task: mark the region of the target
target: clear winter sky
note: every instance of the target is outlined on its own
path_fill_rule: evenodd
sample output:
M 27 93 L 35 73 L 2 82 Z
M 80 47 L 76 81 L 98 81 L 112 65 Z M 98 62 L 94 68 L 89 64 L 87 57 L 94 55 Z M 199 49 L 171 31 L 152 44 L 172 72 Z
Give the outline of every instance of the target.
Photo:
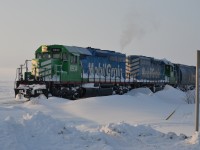
M 35 50 L 41 45 L 46 44 L 61 44 L 85 47 L 89 46 L 97 48 L 112 50 L 128 54 L 133 54 L 149 56 L 157 58 L 165 58 L 173 62 L 191 65 L 196 65 L 196 50 L 200 48 L 200 0 L 1 0 L 0 5 L 0 80 L 14 80 L 16 68 L 27 59 L 33 59 Z

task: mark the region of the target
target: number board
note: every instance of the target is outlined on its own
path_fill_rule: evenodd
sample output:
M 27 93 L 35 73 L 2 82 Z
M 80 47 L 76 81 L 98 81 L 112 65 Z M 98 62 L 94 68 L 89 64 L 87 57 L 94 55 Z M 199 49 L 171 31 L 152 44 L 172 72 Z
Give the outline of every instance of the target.
M 61 52 L 61 49 L 59 48 L 52 48 L 51 51 L 54 52 Z

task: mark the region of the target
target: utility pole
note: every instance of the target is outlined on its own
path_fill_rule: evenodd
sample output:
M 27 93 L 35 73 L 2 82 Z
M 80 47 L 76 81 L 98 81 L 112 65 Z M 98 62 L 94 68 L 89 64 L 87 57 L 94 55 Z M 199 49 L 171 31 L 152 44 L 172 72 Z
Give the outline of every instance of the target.
M 199 130 L 199 77 L 200 73 L 199 75 L 200 71 L 200 50 L 197 50 L 197 59 L 196 74 L 196 92 L 195 107 L 195 131 L 198 132 Z

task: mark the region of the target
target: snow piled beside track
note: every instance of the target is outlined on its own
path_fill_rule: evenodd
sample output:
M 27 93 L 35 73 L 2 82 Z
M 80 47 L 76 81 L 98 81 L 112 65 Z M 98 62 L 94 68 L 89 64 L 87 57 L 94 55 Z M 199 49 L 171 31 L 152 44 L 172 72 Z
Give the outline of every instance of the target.
M 12 85 L 9 92 L 9 87 L 5 93 L 0 94 L 0 123 L 0 150 L 28 150 L 32 149 L 43 150 L 63 150 L 67 149 L 86 150 L 138 150 L 166 150 L 170 149 L 183 150 L 199 150 L 199 134 L 193 132 L 194 120 L 194 104 L 187 104 L 185 100 L 187 97 L 185 93 L 168 86 L 163 90 L 153 94 L 149 89 L 145 88 L 134 89 L 125 95 L 118 95 L 90 98 L 74 101 L 53 97 L 46 99 L 44 97 L 34 98 L 31 101 L 25 102 L 25 99 L 15 101 L 14 96 L 10 98 L 6 98 L 6 93 L 13 93 Z M 174 114 L 169 120 L 165 120 L 173 110 L 176 110 Z
M 149 126 L 139 125 L 133 126 L 129 124 L 121 122 L 122 123 L 112 123 L 105 125 L 100 126 L 89 130 L 85 130 L 75 126 L 71 126 L 66 123 L 40 112 L 33 114 L 27 114 L 18 119 L 14 119 L 13 117 L 7 117 L 0 125 L 0 136 L 1 142 L 0 149 L 2 150 L 6 149 L 13 150 L 19 149 L 20 150 L 27 150 L 31 149 L 44 150 L 67 149 L 86 150 L 103 150 L 120 150 L 125 149 L 129 150 L 136 149 L 146 149 L 150 150 L 161 149 L 177 149 L 175 150 L 184 149 L 198 149 L 199 144 L 194 144 L 192 145 L 187 143 L 185 134 L 178 136 L 174 133 L 170 133 L 166 134 L 159 132 L 153 129 Z

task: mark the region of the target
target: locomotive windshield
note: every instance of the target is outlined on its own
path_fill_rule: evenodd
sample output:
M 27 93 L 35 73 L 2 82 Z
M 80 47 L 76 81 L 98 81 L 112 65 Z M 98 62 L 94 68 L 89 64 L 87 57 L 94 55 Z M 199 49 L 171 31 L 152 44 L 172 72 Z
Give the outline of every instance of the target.
M 42 54 L 38 53 L 37 52 L 36 57 L 37 59 L 41 59 L 42 58 Z
M 37 53 L 36 56 L 37 59 L 43 59 L 41 58 L 47 59 L 51 58 L 50 54 L 49 53 L 45 53 L 41 54 L 42 53 Z
M 71 62 L 73 64 L 77 64 L 78 60 L 78 57 L 74 55 L 71 55 L 70 63 Z
M 51 58 L 50 54 L 48 53 L 43 53 L 42 58 L 46 59 Z

